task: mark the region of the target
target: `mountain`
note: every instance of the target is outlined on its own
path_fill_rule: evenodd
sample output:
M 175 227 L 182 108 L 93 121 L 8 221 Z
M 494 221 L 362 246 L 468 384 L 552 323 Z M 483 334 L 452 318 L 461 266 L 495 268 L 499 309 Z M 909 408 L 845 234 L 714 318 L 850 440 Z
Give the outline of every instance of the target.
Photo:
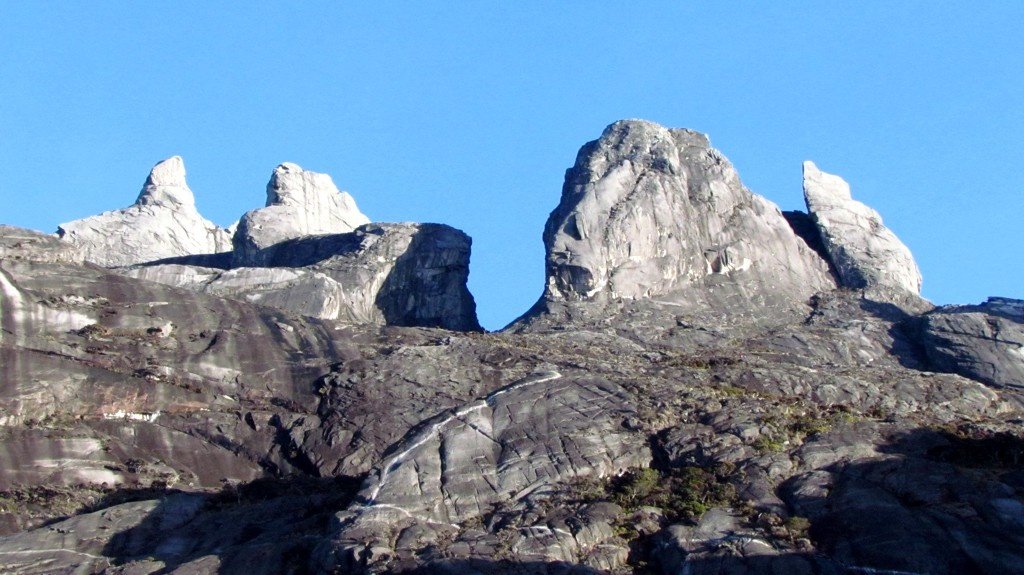
M 71 233 L 83 225 L 64 224 L 58 236 L 0 226 L 0 531 L 0 566 L 10 573 L 809 573 L 980 573 L 1024 571 L 1024 436 L 1024 301 L 1001 297 L 976 305 L 936 307 L 920 297 L 920 273 L 909 250 L 841 179 L 804 163 L 805 212 L 785 212 L 745 188 L 731 163 L 700 133 L 629 119 L 617 122 L 581 149 L 544 229 L 546 276 L 543 294 L 533 307 L 500 333 L 480 331 L 467 287 L 470 239 L 443 224 L 371 224 L 327 176 L 282 163 L 270 177 L 267 206 L 243 215 L 230 242 L 185 243 L 208 229 L 183 200 L 148 212 L 149 201 L 87 220 L 95 234 Z M 178 234 L 142 249 L 97 250 L 107 237 L 135 237 L 167 228 Z M 174 179 L 150 176 L 146 189 L 186 190 L 180 159 L 170 159 Z

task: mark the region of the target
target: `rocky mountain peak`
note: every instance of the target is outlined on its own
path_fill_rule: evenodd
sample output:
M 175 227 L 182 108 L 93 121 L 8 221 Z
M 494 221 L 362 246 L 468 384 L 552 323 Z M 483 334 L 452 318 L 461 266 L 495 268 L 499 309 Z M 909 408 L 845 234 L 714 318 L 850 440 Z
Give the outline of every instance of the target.
M 582 146 L 574 166 L 567 171 L 560 202 L 548 219 L 544 233 L 547 280 L 543 302 L 639 300 L 655 298 L 687 307 L 723 307 L 738 310 L 776 300 L 805 300 L 814 292 L 835 287 L 826 263 L 797 236 L 775 205 L 745 189 L 731 163 L 712 146 L 706 135 L 686 129 L 670 129 L 642 120 L 624 120 L 608 126 L 599 139 Z
M 294 163 L 286 162 L 276 167 L 268 183 L 266 206 L 284 205 L 301 208 L 304 214 L 315 215 L 326 209 L 329 213 L 325 216 L 310 222 L 314 226 L 319 224 L 329 228 L 328 232 L 349 231 L 370 221 L 360 211 L 351 195 L 338 189 L 330 175 L 306 170 Z M 345 226 L 350 229 L 338 230 L 338 226 Z
M 339 190 L 329 175 L 305 170 L 293 163 L 281 163 L 273 172 L 267 186 L 266 207 L 248 212 L 241 218 L 233 239 L 236 261 L 236 265 L 262 265 L 261 251 L 280 242 L 310 235 L 352 232 L 358 226 L 371 222 L 368 218 L 360 212 L 352 196 Z
M 805 200 L 809 211 L 819 230 L 823 243 L 844 287 L 882 292 L 894 290 L 916 295 L 920 293 L 922 277 L 910 251 L 883 222 L 877 211 L 852 198 L 849 184 L 839 177 L 822 171 L 810 160 L 803 163 L 803 184 Z
M 238 229 L 269 242 L 249 254 L 193 252 L 209 246 L 182 244 L 201 230 L 194 207 L 161 199 L 76 222 L 65 235 L 97 257 L 107 252 L 153 258 L 155 246 L 202 254 L 111 269 L 82 264 L 83 252 L 51 235 L 0 226 L 0 572 L 20 575 L 166 573 L 197 575 L 305 573 L 662 574 L 1024 573 L 1024 301 L 1000 296 L 980 305 L 931 307 L 895 281 L 917 269 L 874 211 L 852 200 L 846 183 L 807 164 L 804 182 L 810 213 L 784 213 L 744 188 L 730 163 L 700 134 L 633 120 L 615 123 L 582 149 L 544 231 L 549 284 L 533 315 L 502 333 L 479 333 L 468 289 L 470 237 L 442 224 L 365 224 L 341 233 L 309 233 L 311 205 L 341 197 L 329 179 L 286 163 L 274 171 L 271 206 L 248 213 Z M 150 175 L 147 188 L 185 188 L 183 165 L 173 160 Z
M 79 247 L 87 260 L 106 267 L 127 266 L 169 258 L 223 252 L 230 249 L 230 236 L 226 231 L 202 217 L 196 208 L 193 194 L 186 182 L 186 170 L 181 156 L 174 156 L 158 163 L 151 170 L 135 203 L 125 208 L 62 224 L 58 228 L 58 236 Z
M 357 323 L 441 327 L 456 330 L 479 330 L 473 297 L 466 286 L 471 245 L 469 236 L 449 226 L 430 224 L 370 224 L 349 194 L 339 191 L 329 175 L 305 170 L 293 163 L 282 163 L 275 168 L 266 189 L 266 207 L 250 211 L 228 230 L 219 228 L 199 215 L 186 180 L 183 158 L 175 156 L 157 164 L 150 173 L 135 205 L 62 225 L 58 231 L 68 252 L 130 276 L 202 293 L 246 301 L 299 315 Z M 0 256 L 39 258 L 41 251 L 0 247 Z
M 183 159 L 179 156 L 174 156 L 156 164 L 152 169 L 136 201 L 136 205 L 164 204 L 193 207 L 195 203 L 194 195 L 188 186 L 186 180 L 186 172 Z

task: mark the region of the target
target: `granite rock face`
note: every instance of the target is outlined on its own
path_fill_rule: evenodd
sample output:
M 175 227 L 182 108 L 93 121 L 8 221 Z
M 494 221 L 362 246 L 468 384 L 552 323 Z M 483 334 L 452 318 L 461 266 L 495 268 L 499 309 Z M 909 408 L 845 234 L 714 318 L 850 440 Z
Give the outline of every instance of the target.
M 438 224 L 369 224 L 349 194 L 339 191 L 329 175 L 304 170 L 292 163 L 279 164 L 268 183 L 266 207 L 246 213 L 237 224 L 224 231 L 201 217 L 195 209 L 193 194 L 186 185 L 183 161 L 177 156 L 155 166 L 135 206 L 62 225 L 58 234 L 88 260 L 131 276 L 213 295 L 236 298 L 301 315 L 359 323 L 441 327 L 457 330 L 479 330 L 474 301 L 466 285 L 472 240 L 459 230 Z
M 927 355 L 937 369 L 961 374 L 995 386 L 1024 388 L 1024 301 L 1005 298 L 990 298 L 988 302 L 977 306 L 946 306 L 924 316 L 923 323 L 923 342 Z
M 326 569 L 339 563 L 343 569 L 360 569 L 388 559 L 414 557 L 424 542 L 458 534 L 460 524 L 488 513 L 496 506 L 527 500 L 548 486 L 581 477 L 610 477 L 649 461 L 650 455 L 642 435 L 623 426 L 623 422 L 636 416 L 628 391 L 610 381 L 561 381 L 562 374 L 554 370 L 533 374 L 491 394 L 435 416 L 415 428 L 390 450 L 390 454 L 368 478 L 357 498 L 358 504 L 337 516 L 342 529 L 321 551 Z M 578 561 L 586 550 L 570 536 L 570 544 L 542 557 L 549 561 Z
M 206 254 L 124 271 L 83 263 L 77 249 L 51 236 L 0 226 L 0 572 L 9 573 L 256 575 L 285 573 L 704 574 L 988 573 L 1024 571 L 1024 433 L 1024 391 L 1015 382 L 1024 302 L 999 297 L 979 306 L 934 309 L 902 288 L 835 289 L 817 231 L 807 214 L 778 214 L 740 188 L 697 135 L 638 122 L 617 123 L 580 155 L 598 174 L 602 149 L 625 174 L 651 160 L 639 182 L 615 208 L 555 210 L 548 292 L 530 317 L 500 333 L 394 326 L 436 316 L 414 310 L 462 309 L 469 239 L 444 225 L 366 224 L 350 232 L 297 237 L 260 249 L 262 267 L 231 268 L 230 254 Z M 692 214 L 685 244 L 648 236 L 632 248 L 638 268 L 620 266 L 621 248 L 597 240 L 648 229 L 654 205 Z M 706 258 L 690 241 L 734 238 L 748 260 Z M 580 206 L 601 206 L 599 191 L 618 190 L 603 176 L 581 186 Z M 743 242 L 758 229 L 782 253 L 773 261 Z M 325 320 L 336 309 L 358 309 L 371 321 Z M 669 265 L 664 277 L 643 272 L 650 257 Z M 821 283 L 773 294 L 771 281 L 786 289 L 800 278 Z M 695 253 L 703 259 L 705 276 L 687 275 Z M 606 227 L 586 228 L 592 215 Z
M 159 163 L 152 169 L 135 203 L 127 208 L 61 224 L 57 231 L 60 238 L 77 246 L 89 261 L 107 267 L 125 266 L 174 257 L 231 251 L 231 238 L 229 233 L 202 217 L 196 209 L 194 195 L 186 183 L 184 161 L 176 156 Z
M 256 255 L 263 265 L 259 267 L 242 267 L 225 270 L 207 267 L 170 264 L 139 266 L 124 271 L 127 275 L 210 294 L 239 299 L 313 317 L 360 323 L 436 327 L 465 331 L 481 329 L 476 318 L 475 303 L 467 287 L 471 242 L 467 235 L 451 227 L 437 224 L 367 224 L 350 233 L 312 236 L 283 241 L 265 248 Z
M 610 125 L 599 139 L 581 148 L 574 167 L 567 171 L 560 204 L 550 215 L 544 231 L 547 282 L 543 299 L 554 302 L 660 299 L 692 308 L 726 306 L 748 308 L 782 300 L 803 301 L 817 291 L 832 289 L 835 285 L 825 262 L 796 235 L 776 206 L 745 189 L 728 159 L 710 146 L 707 137 L 694 131 L 665 128 L 649 122 L 630 120 Z
M 267 186 L 266 207 L 248 212 L 240 220 L 232 240 L 234 248 L 233 267 L 262 266 L 268 259 L 268 248 L 281 242 L 307 236 L 348 232 L 371 221 L 358 210 L 354 200 L 348 193 L 340 192 L 329 175 L 305 170 L 293 163 L 285 163 L 276 167 Z
M 920 293 L 922 277 L 910 251 L 883 223 L 880 215 L 875 210 L 851 198 L 849 185 L 840 177 L 820 171 L 813 162 L 808 161 L 803 164 L 804 197 L 809 211 L 819 230 L 825 247 L 844 287 L 878 291 L 893 290 L 908 292 L 915 295 Z

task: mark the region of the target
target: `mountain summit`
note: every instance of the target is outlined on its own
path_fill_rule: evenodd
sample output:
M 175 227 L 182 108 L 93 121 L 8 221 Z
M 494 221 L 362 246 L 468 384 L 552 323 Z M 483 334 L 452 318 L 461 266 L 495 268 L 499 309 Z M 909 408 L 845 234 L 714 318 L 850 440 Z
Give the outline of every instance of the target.
M 471 238 L 441 224 L 370 223 L 327 176 L 280 164 L 267 187 L 267 206 L 243 215 L 232 241 L 196 213 L 179 158 L 155 167 L 136 205 L 62 226 L 59 237 L 0 225 L 0 572 L 20 574 L 66 573 L 211 575 L 300 573 L 517 574 L 697 574 L 1024 573 L 1024 301 L 1000 296 L 975 305 L 935 307 L 919 296 L 920 274 L 909 251 L 842 180 L 805 163 L 803 189 L 809 211 L 785 213 L 744 187 L 730 162 L 699 133 L 631 119 L 613 124 L 580 151 L 544 229 L 546 279 L 539 302 L 501 333 L 482 333 L 467 285 Z
M 204 218 L 197 211 L 193 194 L 186 182 L 186 174 L 183 159 L 175 156 L 158 163 L 152 169 L 135 203 L 127 208 L 61 224 L 57 232 L 61 238 L 78 246 L 89 261 L 106 266 L 123 266 L 167 258 L 227 251 L 230 247 L 230 234 Z

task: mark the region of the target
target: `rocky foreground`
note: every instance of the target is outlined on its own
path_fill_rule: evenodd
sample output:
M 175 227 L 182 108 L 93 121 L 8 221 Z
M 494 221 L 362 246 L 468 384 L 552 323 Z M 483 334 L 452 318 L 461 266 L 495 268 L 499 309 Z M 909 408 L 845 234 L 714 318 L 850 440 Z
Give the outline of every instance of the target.
M 7 573 L 211 574 L 344 573 L 823 573 L 1024 573 L 1024 301 L 996 297 L 979 305 L 936 307 L 919 297 L 921 276 L 910 252 L 841 179 L 804 164 L 805 212 L 784 212 L 745 188 L 728 160 L 700 133 L 623 120 L 582 148 L 544 230 L 547 284 L 535 306 L 501 332 L 482 333 L 467 285 L 470 239 L 443 224 L 372 224 L 327 176 L 282 163 L 268 183 L 267 204 L 223 230 L 198 215 L 180 157 L 156 165 L 134 206 L 62 225 L 57 236 L 0 226 L 0 571 Z

